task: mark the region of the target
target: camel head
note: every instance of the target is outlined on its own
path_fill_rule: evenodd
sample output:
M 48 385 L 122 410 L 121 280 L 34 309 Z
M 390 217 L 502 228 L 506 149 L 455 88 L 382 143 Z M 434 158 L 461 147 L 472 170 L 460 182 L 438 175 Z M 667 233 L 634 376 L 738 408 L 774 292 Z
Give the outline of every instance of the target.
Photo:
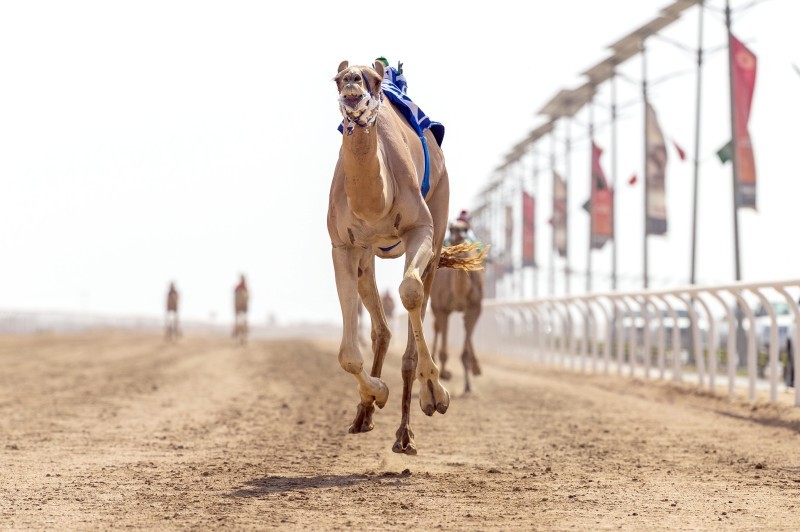
M 349 66 L 348 61 L 342 61 L 338 68 L 338 72 L 334 79 L 338 88 L 340 110 L 344 118 L 347 134 L 351 135 L 355 125 L 367 128 L 375 123 L 380 107 L 383 98 L 381 88 L 384 72 L 384 66 L 380 61 L 376 61 L 374 68 L 359 66 Z
M 456 245 L 460 244 L 464 242 L 469 228 L 468 224 L 461 220 L 458 220 L 451 223 L 449 227 L 450 236 L 449 240 L 450 240 L 451 245 Z

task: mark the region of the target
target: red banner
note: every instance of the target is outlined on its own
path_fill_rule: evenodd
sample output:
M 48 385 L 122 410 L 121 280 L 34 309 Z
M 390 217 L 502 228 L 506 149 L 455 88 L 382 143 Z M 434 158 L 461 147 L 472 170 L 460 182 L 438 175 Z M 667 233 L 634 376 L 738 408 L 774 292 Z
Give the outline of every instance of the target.
M 730 42 L 732 57 L 732 76 L 733 80 L 735 120 L 737 136 L 736 143 L 737 160 L 739 169 L 740 207 L 756 208 L 756 174 L 754 154 L 748 129 L 748 125 L 756 79 L 757 61 L 756 55 L 730 33 Z
M 535 198 L 523 190 L 522 195 L 522 210 L 523 216 L 522 239 L 522 258 L 524 267 L 532 266 L 536 266 L 535 255 Z
M 591 176 L 592 180 L 590 202 L 591 230 L 591 249 L 601 249 L 608 240 L 613 238 L 613 193 L 609 188 L 604 173 L 600 164 L 600 158 L 603 151 L 593 141 L 592 146 L 592 165 Z
M 553 233 L 553 248 L 558 251 L 559 256 L 564 257 L 567 255 L 567 189 L 565 181 L 555 170 L 553 173 L 553 215 L 552 219 Z

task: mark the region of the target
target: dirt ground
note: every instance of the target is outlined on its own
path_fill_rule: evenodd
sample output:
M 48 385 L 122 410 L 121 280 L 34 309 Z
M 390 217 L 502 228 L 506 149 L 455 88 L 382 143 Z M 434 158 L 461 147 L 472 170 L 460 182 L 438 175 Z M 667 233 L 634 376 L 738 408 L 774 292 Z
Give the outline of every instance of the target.
M 241 349 L 224 337 L 185 337 L 176 345 L 166 345 L 159 336 L 124 333 L 0 337 L 0 529 L 20 529 L 340 529 L 550 530 L 631 529 L 798 529 L 800 525 L 800 408 L 732 402 L 670 385 L 551 369 L 501 357 L 483 356 L 484 375 L 474 381 L 475 392 L 464 397 L 461 368 L 453 367 L 456 379 L 448 384 L 453 398 L 448 414 L 425 418 L 415 400 L 412 418 L 419 456 L 396 455 L 390 452 L 400 415 L 399 351 L 391 351 L 383 375 L 391 391 L 388 406 L 376 414 L 374 432 L 356 435 L 346 433 L 358 403 L 355 380 L 338 368 L 336 343 L 298 340 L 255 341 Z

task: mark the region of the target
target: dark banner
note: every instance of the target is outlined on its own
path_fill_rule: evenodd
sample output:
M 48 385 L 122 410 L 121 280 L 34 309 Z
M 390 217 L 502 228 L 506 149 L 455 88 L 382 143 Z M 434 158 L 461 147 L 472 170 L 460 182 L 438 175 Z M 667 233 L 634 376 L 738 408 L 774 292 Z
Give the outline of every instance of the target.
M 522 195 L 522 211 L 523 215 L 522 238 L 522 255 L 523 267 L 536 266 L 535 253 L 535 198 L 523 190 Z
M 749 134 L 748 125 L 756 79 L 757 57 L 748 48 L 731 34 L 730 38 L 733 63 L 732 72 L 735 102 L 734 107 L 737 133 L 736 148 L 739 168 L 740 190 L 740 207 L 756 208 L 756 172 L 753 148 Z
M 667 233 L 666 197 L 665 192 L 665 176 L 667 161 L 667 151 L 665 141 L 653 107 L 648 103 L 646 107 L 646 153 L 645 180 L 647 203 L 646 234 L 662 235 Z
M 567 189 L 565 181 L 555 170 L 553 173 L 553 215 L 552 220 L 553 232 L 553 246 L 560 256 L 564 258 L 567 254 Z
M 590 202 L 591 230 L 591 249 L 601 249 L 607 241 L 613 238 L 613 194 L 609 187 L 600 163 L 602 151 L 596 144 L 592 143 L 591 193 Z

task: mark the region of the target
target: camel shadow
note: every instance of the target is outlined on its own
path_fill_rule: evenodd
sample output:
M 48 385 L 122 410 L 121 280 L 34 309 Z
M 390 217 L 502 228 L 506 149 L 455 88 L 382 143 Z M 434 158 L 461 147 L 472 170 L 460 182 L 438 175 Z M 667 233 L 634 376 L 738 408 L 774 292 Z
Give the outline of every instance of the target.
M 322 475 L 307 477 L 270 476 L 248 481 L 240 488 L 224 496 L 228 498 L 239 498 L 258 497 L 269 494 L 310 489 L 319 489 L 347 487 L 369 481 L 370 477 L 365 474 L 351 474 L 349 475 Z

